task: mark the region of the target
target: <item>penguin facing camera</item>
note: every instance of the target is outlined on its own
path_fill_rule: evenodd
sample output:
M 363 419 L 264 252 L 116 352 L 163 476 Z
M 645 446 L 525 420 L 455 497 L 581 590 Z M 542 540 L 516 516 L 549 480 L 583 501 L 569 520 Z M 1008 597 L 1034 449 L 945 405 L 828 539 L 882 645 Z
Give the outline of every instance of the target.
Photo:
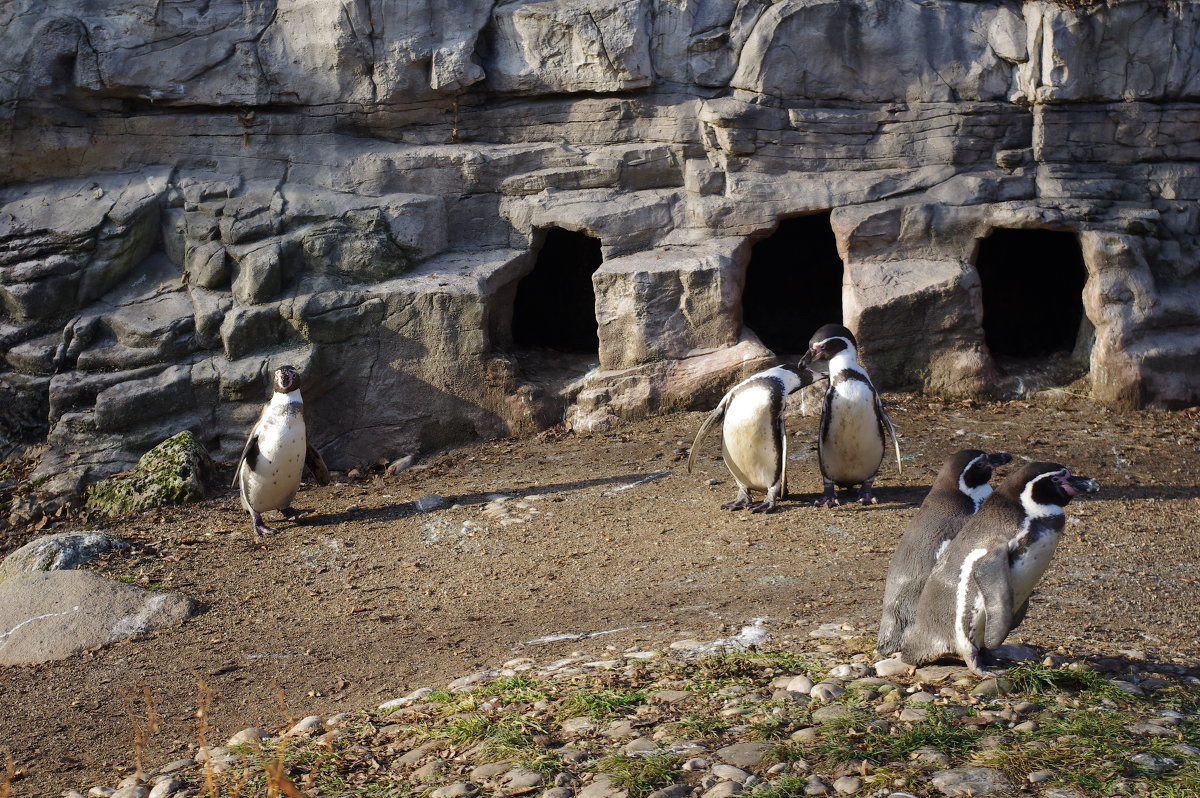
M 291 503 L 299 487 L 303 470 L 306 464 L 320 484 L 329 484 L 329 471 L 320 455 L 307 441 L 299 374 L 292 366 L 284 366 L 274 371 L 272 381 L 273 393 L 250 433 L 238 463 L 233 482 L 238 487 L 243 507 L 251 514 L 255 535 L 276 531 L 263 523 L 262 512 L 278 509 L 287 519 L 295 519 L 307 512 L 292 508 Z
M 729 390 L 701 425 L 689 453 L 687 469 L 690 475 L 700 445 L 714 424 L 722 419 L 722 454 L 726 465 L 738 486 L 738 491 L 734 500 L 721 505 L 722 509 L 741 509 L 749 507 L 752 513 L 769 512 L 775 509 L 777 501 L 786 497 L 787 437 L 783 417 L 788 395 L 814 382 L 815 374 L 806 367 L 783 365 L 759 372 L 742 381 Z M 752 505 L 751 491 L 765 492 L 764 501 Z
M 876 649 L 881 656 L 890 656 L 900 650 L 904 632 L 913 621 L 918 601 L 927 578 L 949 543 L 992 491 L 989 481 L 996 467 L 1009 463 L 1013 459 L 1009 453 L 990 453 L 966 448 L 955 453 L 946 460 L 917 512 L 907 526 L 892 558 L 886 581 Z
M 857 361 L 857 340 L 846 327 L 836 324 L 827 324 L 818 329 L 810 339 L 809 349 L 799 364 L 806 368 L 811 361 L 827 360 L 829 364 L 829 384 L 824 396 L 818 441 L 818 458 L 823 479 L 823 493 L 814 505 L 831 507 L 839 504 L 834 485 L 848 488 L 860 484 L 857 500 L 864 504 L 876 503 L 872 486 L 885 452 L 886 436 L 890 434 L 894 444 L 898 471 L 902 473 L 899 447 L 894 428 L 866 371 Z
M 927 580 L 917 605 L 914 619 L 905 632 L 901 649 L 903 661 L 916 666 L 949 656 L 959 656 L 974 673 L 987 675 L 993 658 L 989 650 L 997 648 L 1026 615 L 1032 591 L 1044 573 L 1065 528 L 1065 507 L 1075 496 L 1100 490 L 1095 479 L 1074 474 L 1062 465 L 1033 461 L 1009 476 L 981 506 L 949 544 Z

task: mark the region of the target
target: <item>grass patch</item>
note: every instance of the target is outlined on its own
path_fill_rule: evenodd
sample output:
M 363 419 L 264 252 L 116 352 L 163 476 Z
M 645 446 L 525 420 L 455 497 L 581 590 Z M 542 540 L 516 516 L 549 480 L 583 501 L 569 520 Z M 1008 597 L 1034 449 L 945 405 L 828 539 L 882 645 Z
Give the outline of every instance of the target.
M 716 736 L 735 725 L 730 721 L 713 713 L 691 713 L 670 724 L 671 731 L 687 736 L 703 738 Z
M 803 753 L 819 761 L 835 765 L 851 761 L 865 760 L 877 765 L 894 762 L 905 762 L 912 753 L 924 747 L 931 747 L 947 755 L 954 762 L 962 761 L 984 733 L 979 730 L 957 724 L 951 716 L 938 706 L 930 705 L 928 718 L 908 725 L 896 725 L 886 732 L 866 728 L 864 712 L 824 724 L 819 742 L 800 747 Z
M 631 708 L 644 703 L 647 694 L 642 690 L 620 690 L 604 688 L 578 690 L 569 694 L 562 699 L 559 706 L 559 714 L 565 717 L 574 717 L 585 716 L 598 720 L 607 720 L 622 716 Z
M 1091 670 L 1053 668 L 1037 664 L 1024 663 L 1011 668 L 1003 678 L 1008 679 L 1017 692 L 1037 694 L 1071 692 L 1093 693 L 1102 696 L 1113 698 L 1125 697 L 1124 693 L 1107 679 Z
M 644 756 L 632 756 L 621 754 L 616 754 L 605 757 L 598 761 L 593 770 L 608 775 L 616 785 L 628 790 L 631 798 L 640 798 L 658 789 L 674 783 L 681 763 L 679 757 L 666 753 L 655 753 Z

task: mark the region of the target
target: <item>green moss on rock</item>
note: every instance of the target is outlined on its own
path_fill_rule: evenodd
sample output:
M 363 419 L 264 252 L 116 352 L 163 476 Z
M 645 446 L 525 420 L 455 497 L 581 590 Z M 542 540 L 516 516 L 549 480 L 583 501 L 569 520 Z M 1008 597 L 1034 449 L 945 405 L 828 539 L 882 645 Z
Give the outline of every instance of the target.
M 201 500 L 206 497 L 206 480 L 212 472 L 213 464 L 209 454 L 190 431 L 184 431 L 164 441 L 143 455 L 132 470 L 121 473 L 90 486 L 87 491 L 86 506 L 110 516 L 120 515 L 163 505 L 184 503 Z

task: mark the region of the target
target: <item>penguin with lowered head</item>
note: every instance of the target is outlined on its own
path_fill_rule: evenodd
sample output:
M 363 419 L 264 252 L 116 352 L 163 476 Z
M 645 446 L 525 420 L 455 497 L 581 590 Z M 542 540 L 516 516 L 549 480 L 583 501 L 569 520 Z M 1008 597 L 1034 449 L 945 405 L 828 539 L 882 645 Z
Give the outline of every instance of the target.
M 242 505 L 251 514 L 255 535 L 276 531 L 264 524 L 262 513 L 269 510 L 279 510 L 287 519 L 294 519 L 306 513 L 292 508 L 291 503 L 300 485 L 303 469 L 307 465 L 320 485 L 330 482 L 328 469 L 320 455 L 307 441 L 299 374 L 294 367 L 284 366 L 275 370 L 272 377 L 273 395 L 263 409 L 246 442 L 235 473 L 234 483 L 239 489 Z
M 738 485 L 738 492 L 734 500 L 721 505 L 722 509 L 741 509 L 749 507 L 752 513 L 771 512 L 786 494 L 787 438 L 783 415 L 788 395 L 814 382 L 814 373 L 806 367 L 783 365 L 756 373 L 731 388 L 701 425 L 689 453 L 687 468 L 689 474 L 702 441 L 716 422 L 723 419 L 722 434 L 722 452 L 725 463 Z M 752 505 L 751 491 L 765 492 L 764 501 Z
M 818 329 L 810 339 L 809 349 L 799 365 L 806 366 L 815 360 L 827 360 L 829 364 L 829 384 L 824 397 L 818 440 L 818 457 L 823 480 L 823 494 L 814 504 L 832 507 L 839 503 L 834 486 L 849 487 L 860 485 L 857 501 L 864 504 L 876 503 L 872 486 L 885 452 L 887 435 L 891 436 L 895 449 L 898 470 L 902 473 L 899 448 L 894 428 L 866 371 L 857 361 L 857 342 L 850 330 L 840 324 L 827 324 Z
M 901 652 L 904 661 L 914 666 L 957 655 L 976 674 L 990 674 L 991 652 L 1025 618 L 1031 593 L 1045 571 L 1065 528 L 1065 507 L 1076 495 L 1099 491 L 1097 480 L 1074 474 L 1063 465 L 1033 461 L 1009 476 L 966 522 L 957 536 L 952 540 L 926 582 L 917 605 L 915 617 L 904 634 Z
M 906 528 L 891 561 L 886 581 L 876 650 L 883 656 L 890 656 L 900 650 L 904 631 L 912 623 L 918 601 L 927 578 L 949 543 L 992 491 L 989 481 L 996 467 L 1009 463 L 1013 459 L 1009 453 L 989 453 L 974 449 L 964 449 L 952 454 L 941 467 L 928 494 Z

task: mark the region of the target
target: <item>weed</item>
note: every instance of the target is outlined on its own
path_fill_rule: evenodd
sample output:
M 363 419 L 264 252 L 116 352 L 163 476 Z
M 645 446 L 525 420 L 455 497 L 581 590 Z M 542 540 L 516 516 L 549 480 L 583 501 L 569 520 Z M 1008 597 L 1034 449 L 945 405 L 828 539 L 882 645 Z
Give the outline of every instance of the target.
M 587 716 L 599 720 L 606 720 L 623 715 L 629 709 L 643 703 L 646 696 L 645 692 L 640 690 L 627 691 L 604 688 L 579 690 L 568 695 L 560 702 L 560 712 L 567 717 Z
M 715 736 L 728 729 L 734 724 L 730 721 L 716 715 L 705 713 L 691 713 L 670 724 L 671 730 L 688 736 L 705 737 Z
M 962 760 L 983 733 L 975 729 L 959 725 L 941 708 L 935 705 L 929 707 L 930 713 L 926 719 L 905 727 L 897 726 L 886 732 L 863 727 L 862 721 L 865 716 L 860 713 L 824 724 L 821 740 L 806 749 L 815 757 L 826 762 L 839 764 L 854 760 L 864 760 L 877 764 L 905 761 L 915 750 L 931 746 L 954 760 Z
M 631 798 L 639 798 L 674 782 L 680 763 L 679 757 L 668 753 L 654 753 L 646 756 L 631 756 L 623 754 L 615 754 L 603 758 L 596 763 L 594 769 L 598 772 L 608 775 L 614 783 L 628 791 Z
M 1089 692 L 1108 697 L 1120 697 L 1124 695 L 1121 690 L 1113 685 L 1106 679 L 1093 671 L 1085 669 L 1067 669 L 1053 668 L 1037 664 L 1028 664 L 1024 663 L 1013 667 L 1005 675 L 1017 692 L 1039 694 L 1053 692 Z

